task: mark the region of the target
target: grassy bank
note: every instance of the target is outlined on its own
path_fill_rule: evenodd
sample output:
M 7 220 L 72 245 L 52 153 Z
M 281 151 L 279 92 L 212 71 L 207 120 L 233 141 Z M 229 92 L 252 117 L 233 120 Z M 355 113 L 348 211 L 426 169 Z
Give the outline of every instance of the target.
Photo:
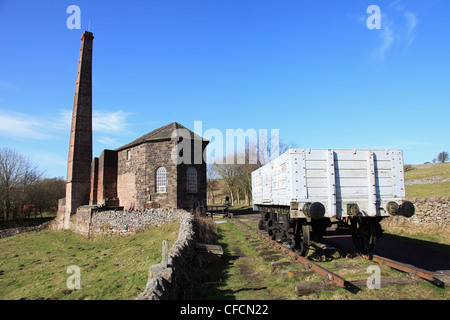
M 144 290 L 148 277 L 148 270 L 151 265 L 160 261 L 161 257 L 161 244 L 163 239 L 169 239 L 169 247 L 174 243 L 178 235 L 179 224 L 174 222 L 169 224 L 124 237 L 116 236 L 87 239 L 69 231 L 57 232 L 50 230 L 26 233 L 0 240 L 0 298 L 5 300 L 14 299 L 86 299 L 90 300 L 97 299 L 107 300 L 114 299 L 133 299 Z M 71 274 L 67 274 L 67 268 L 73 264 L 81 268 L 81 290 L 69 290 L 66 283 Z

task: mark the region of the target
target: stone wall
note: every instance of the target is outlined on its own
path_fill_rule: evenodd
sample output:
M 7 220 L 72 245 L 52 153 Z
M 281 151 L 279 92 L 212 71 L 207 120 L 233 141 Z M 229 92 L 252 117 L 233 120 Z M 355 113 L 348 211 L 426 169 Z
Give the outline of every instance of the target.
M 191 213 L 186 212 L 179 217 L 180 225 L 178 238 L 169 251 L 167 261 L 163 261 L 152 266 L 149 271 L 149 278 L 144 291 L 135 300 L 167 300 L 180 299 L 189 297 L 189 291 L 193 286 L 192 280 L 194 255 L 195 255 L 195 235 L 194 226 L 195 220 Z
M 48 221 L 44 223 L 36 226 L 26 227 L 19 227 L 0 230 L 0 238 L 8 237 L 11 236 L 19 234 L 24 232 L 39 231 L 43 230 L 48 227 L 51 222 L 52 221 Z
M 72 216 L 71 223 L 71 230 L 84 236 L 97 236 L 119 234 L 127 234 L 141 230 L 149 226 L 160 226 L 175 220 L 180 220 L 182 216 L 186 214 L 186 211 L 179 209 L 163 208 L 151 209 L 147 209 L 143 211 L 136 211 L 128 212 L 124 211 L 102 210 L 101 207 L 85 205 L 78 208 L 76 215 Z
M 119 151 L 118 154 L 118 167 L 117 188 L 117 192 L 119 200 L 119 205 L 122 206 L 126 209 L 129 209 L 133 203 L 136 209 L 141 209 L 139 204 L 145 200 L 145 194 L 142 194 L 145 190 L 147 184 L 145 172 L 146 167 L 145 160 L 145 143 L 131 148 Z M 144 188 L 140 188 L 140 186 L 144 186 Z
M 178 198 L 177 207 L 179 208 L 183 208 L 191 211 L 194 206 L 203 204 L 206 205 L 207 186 L 206 180 L 207 174 L 207 168 L 206 163 L 203 158 L 197 160 L 195 156 L 202 156 L 208 142 L 195 140 L 191 140 L 190 153 L 190 161 L 187 159 L 183 159 L 184 162 L 180 163 L 177 168 L 177 181 L 178 187 L 177 200 Z M 197 174 L 197 191 L 193 193 L 188 192 L 187 185 L 187 171 L 189 167 L 194 168 Z M 185 150 L 186 146 L 183 141 L 178 146 L 179 148 L 183 147 L 183 155 L 185 156 L 189 153 L 189 149 Z M 201 153 L 199 150 L 201 147 Z M 179 150 L 178 154 L 180 154 Z
M 57 215 L 53 222 L 50 226 L 53 229 L 57 231 L 62 230 L 64 229 L 65 211 L 65 206 L 66 198 L 63 198 L 58 200 L 58 208 Z
M 164 207 L 177 208 L 177 168 L 171 157 L 172 152 L 177 142 L 169 140 L 149 143 L 145 143 L 122 150 L 118 152 L 118 166 L 117 191 L 120 205 L 127 209 L 133 204 L 135 208 L 142 211 L 147 207 Z M 156 192 L 155 178 L 158 167 L 165 167 L 167 179 L 167 190 L 164 194 Z
M 185 211 L 176 209 L 159 208 L 157 209 L 147 209 L 143 211 L 123 212 L 125 211 L 108 211 L 94 212 L 91 221 L 91 235 L 123 234 L 139 231 L 149 226 L 159 226 L 176 220 L 180 220 Z
M 78 207 L 76 214 L 71 216 L 70 229 L 77 233 L 87 237 L 91 235 L 91 222 L 92 216 L 97 208 L 97 206 L 86 205 Z
M 408 219 L 412 222 L 418 224 L 424 224 L 442 226 L 450 226 L 450 197 L 435 197 L 431 198 L 410 198 L 405 200 L 411 201 L 415 207 L 415 215 Z
M 177 141 L 167 140 L 163 141 L 155 141 L 144 143 L 118 151 L 117 192 L 120 205 L 128 210 L 132 204 L 137 209 L 142 211 L 146 208 L 157 208 L 161 207 L 172 208 L 180 208 L 191 210 L 194 204 L 199 204 L 206 201 L 206 164 L 202 159 L 194 159 L 195 142 L 191 141 L 191 159 L 182 159 L 187 161 L 187 163 L 176 164 L 171 157 L 182 152 L 187 154 L 188 150 L 178 149 Z M 188 167 L 194 167 L 197 173 L 197 191 L 194 193 L 187 193 L 187 187 L 186 172 Z M 166 168 L 167 188 L 166 192 L 157 192 L 156 187 L 156 173 L 159 167 Z M 202 149 L 206 148 L 207 142 L 203 142 Z

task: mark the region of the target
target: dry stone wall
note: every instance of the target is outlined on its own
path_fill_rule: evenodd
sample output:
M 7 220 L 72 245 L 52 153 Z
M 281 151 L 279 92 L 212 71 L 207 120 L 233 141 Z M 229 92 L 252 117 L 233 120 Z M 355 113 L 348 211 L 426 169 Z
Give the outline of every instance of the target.
M 159 208 L 157 209 L 147 209 L 143 211 L 134 211 L 130 212 L 120 211 L 112 211 L 94 212 L 91 221 L 91 232 L 93 235 L 106 234 L 125 234 L 141 230 L 149 226 L 159 226 L 176 220 L 180 220 L 185 213 L 185 210 Z
M 194 226 L 195 220 L 192 214 L 185 211 L 179 217 L 180 226 L 178 238 L 168 253 L 167 261 L 164 258 L 164 253 L 162 262 L 151 266 L 149 273 L 149 278 L 144 291 L 135 300 L 168 300 L 179 299 L 185 297 L 193 286 L 192 279 L 194 255 L 195 255 L 195 231 Z
M 0 230 L 0 238 L 8 237 L 11 236 L 19 234 L 24 232 L 39 231 L 43 230 L 48 227 L 51 222 L 52 221 L 49 221 L 42 224 L 36 226 L 26 227 L 19 227 Z
M 411 201 L 415 207 L 415 213 L 413 217 L 409 218 L 410 221 L 417 224 L 429 225 L 446 226 L 450 226 L 450 197 L 435 197 L 431 198 L 410 198 L 405 200 Z
M 179 209 L 166 208 L 148 209 L 141 211 L 133 211 L 129 212 L 125 211 L 103 210 L 95 206 L 81 206 L 71 220 L 71 229 L 75 232 L 85 236 L 97 236 L 119 234 L 126 234 L 138 231 L 144 229 L 149 226 L 160 226 L 175 220 L 179 220 L 185 215 L 186 211 Z

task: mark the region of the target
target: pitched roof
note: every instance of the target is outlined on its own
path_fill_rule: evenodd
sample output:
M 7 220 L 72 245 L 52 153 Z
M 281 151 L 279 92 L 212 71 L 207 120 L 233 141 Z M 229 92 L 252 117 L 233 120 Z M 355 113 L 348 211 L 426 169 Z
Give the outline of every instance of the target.
M 154 142 L 167 140 L 171 140 L 173 131 L 179 129 L 183 129 L 187 130 L 190 135 L 191 139 L 195 140 L 199 140 L 207 142 L 209 141 L 196 134 L 182 125 L 176 122 L 171 123 L 159 128 L 152 131 L 129 143 L 123 146 L 116 149 L 116 151 L 120 151 L 146 142 Z M 179 136 L 178 131 L 176 131 L 176 136 Z

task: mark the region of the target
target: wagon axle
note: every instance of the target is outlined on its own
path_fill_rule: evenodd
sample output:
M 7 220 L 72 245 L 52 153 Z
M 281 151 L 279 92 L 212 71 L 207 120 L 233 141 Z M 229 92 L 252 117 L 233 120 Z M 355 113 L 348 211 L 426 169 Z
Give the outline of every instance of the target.
M 352 239 L 357 251 L 363 254 L 367 254 L 373 250 L 376 243 L 376 239 L 382 237 L 383 231 L 380 224 L 382 217 L 348 217 L 340 219 L 332 223 L 329 218 L 316 219 L 296 218 L 290 218 L 288 214 L 278 214 L 269 210 L 269 212 L 261 212 L 261 218 L 259 224 L 259 230 L 265 230 L 272 239 L 287 243 L 295 251 L 302 256 L 307 256 L 311 241 L 320 242 L 325 235 L 351 235 Z M 327 229 L 334 224 L 338 226 L 333 229 Z

